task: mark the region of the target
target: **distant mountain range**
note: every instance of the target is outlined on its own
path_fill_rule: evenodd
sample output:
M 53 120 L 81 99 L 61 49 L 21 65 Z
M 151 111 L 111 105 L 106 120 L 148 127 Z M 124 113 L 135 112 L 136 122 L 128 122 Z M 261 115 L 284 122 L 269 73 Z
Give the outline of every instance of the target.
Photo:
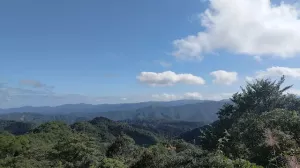
M 15 108 L 1 109 L 0 107 L 0 113 L 22 112 L 29 112 L 46 114 L 50 113 L 51 114 L 61 114 L 83 112 L 87 113 L 90 112 L 99 112 L 116 111 L 120 111 L 135 110 L 139 108 L 146 107 L 151 105 L 166 106 L 176 106 L 181 105 L 198 103 L 202 102 L 206 102 L 206 100 L 177 100 L 175 101 L 167 101 L 169 102 L 157 101 L 143 102 L 137 103 L 115 104 L 102 104 L 98 105 L 84 104 L 83 103 L 79 104 L 67 104 L 53 107 L 49 106 L 35 107 L 31 106 L 27 106 Z
M 0 109 L 0 119 L 7 120 L 22 121 L 38 123 L 42 123 L 56 120 L 63 121 L 70 124 L 79 121 L 84 121 L 92 119 L 96 117 L 105 117 L 114 120 L 162 120 L 160 119 L 169 120 L 201 122 L 209 123 L 217 119 L 217 112 L 227 101 L 211 101 L 189 100 L 177 100 L 179 101 L 163 102 L 147 102 L 127 104 L 106 104 L 100 105 L 78 104 L 70 104 L 54 107 L 25 107 L 6 109 Z

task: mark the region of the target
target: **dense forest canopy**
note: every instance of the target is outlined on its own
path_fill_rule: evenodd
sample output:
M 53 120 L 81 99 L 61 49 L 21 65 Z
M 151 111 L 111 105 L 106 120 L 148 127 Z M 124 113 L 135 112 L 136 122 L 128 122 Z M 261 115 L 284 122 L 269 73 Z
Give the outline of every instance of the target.
M 292 86 L 284 86 L 284 76 L 280 80 L 274 81 L 267 79 L 261 79 L 249 83 L 231 98 L 232 102 L 224 105 L 217 114 L 218 120 L 208 125 L 172 120 L 150 120 L 138 119 L 123 121 L 115 121 L 102 117 L 97 117 L 89 121 L 80 121 L 70 125 L 59 121 L 46 122 L 38 125 L 13 121 L 1 121 L 0 148 L 0 167 L 20 168 L 49 167 L 84 168 L 91 167 L 96 168 L 197 168 L 201 167 L 232 168 L 288 167 L 293 168 L 300 166 L 300 100 L 294 95 L 285 93 Z M 177 132 L 181 132 L 180 136 Z

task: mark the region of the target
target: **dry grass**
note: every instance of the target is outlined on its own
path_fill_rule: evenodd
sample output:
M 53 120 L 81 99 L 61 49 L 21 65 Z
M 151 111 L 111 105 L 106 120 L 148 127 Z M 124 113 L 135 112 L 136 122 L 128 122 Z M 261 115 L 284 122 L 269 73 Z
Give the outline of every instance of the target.
M 291 156 L 287 158 L 287 167 L 292 168 L 300 168 L 300 165 L 298 161 L 297 157 L 293 156 Z
M 279 143 L 276 137 L 272 131 L 273 130 L 267 129 L 265 131 L 264 137 L 265 135 L 265 143 L 269 146 L 273 148 L 274 152 L 275 155 L 275 146 L 278 150 L 280 148 Z M 298 160 L 296 156 L 290 156 L 286 157 L 286 167 L 291 168 L 300 168 L 300 165 Z
M 275 147 L 279 148 L 278 142 L 272 131 L 270 129 L 266 129 L 265 132 L 265 139 L 266 137 L 265 142 L 266 144 L 271 147 Z

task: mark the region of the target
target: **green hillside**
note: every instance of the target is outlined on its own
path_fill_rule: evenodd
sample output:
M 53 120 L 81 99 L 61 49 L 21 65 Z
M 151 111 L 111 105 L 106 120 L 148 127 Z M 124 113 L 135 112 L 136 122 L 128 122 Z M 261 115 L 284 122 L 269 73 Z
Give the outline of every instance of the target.
M 231 99 L 233 103 L 224 105 L 218 112 L 218 120 L 208 125 L 201 123 L 186 122 L 173 120 L 141 120 L 115 121 L 102 117 L 98 117 L 88 121 L 82 121 L 69 125 L 60 121 L 47 122 L 35 127 L 31 127 L 26 123 L 7 121 L 2 121 L 0 139 L 0 167 L 17 168 L 38 168 L 42 167 L 81 168 L 202 168 L 259 168 L 263 167 L 272 168 L 295 168 L 299 166 L 300 156 L 300 100 L 294 95 L 285 93 L 291 86 L 283 87 L 284 78 L 278 81 L 264 80 L 258 80 L 246 86 L 241 92 L 234 94 Z M 181 132 L 176 135 L 176 131 Z

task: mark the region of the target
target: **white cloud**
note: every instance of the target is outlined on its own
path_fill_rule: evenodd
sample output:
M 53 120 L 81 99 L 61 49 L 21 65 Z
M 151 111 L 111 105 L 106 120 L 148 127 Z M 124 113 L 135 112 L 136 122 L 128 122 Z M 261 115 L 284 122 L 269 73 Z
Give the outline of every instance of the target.
M 185 93 L 183 97 L 185 98 L 183 99 L 202 99 L 203 97 L 200 93 L 196 92 L 187 92 L 189 93 Z
M 270 0 L 210 0 L 210 7 L 200 15 L 201 24 L 205 29 L 196 35 L 191 35 L 185 38 L 176 40 L 173 43 L 175 50 L 173 53 L 174 57 L 185 59 L 199 59 L 206 53 L 210 53 L 219 49 L 224 49 L 234 53 L 257 56 L 275 56 L 283 58 L 293 57 L 300 53 L 300 19 L 299 21 L 300 12 L 296 4 L 281 3 L 280 5 L 271 4 Z
M 152 95 L 152 99 L 153 98 L 157 100 L 168 101 L 180 99 L 176 96 L 177 95 L 164 93 L 162 94 L 156 94 Z
M 156 100 L 167 101 L 177 100 L 188 99 L 195 99 L 195 100 L 199 99 L 199 100 L 203 98 L 201 94 L 197 92 L 189 92 L 179 95 L 165 93 L 161 94 L 153 94 L 152 97 L 153 98 Z
M 296 79 L 300 79 L 300 68 L 294 68 L 284 67 L 280 67 L 276 66 L 278 67 L 273 67 L 269 68 L 264 71 L 258 71 L 256 74 L 256 78 L 260 78 L 273 77 L 280 77 L 284 75 L 284 76 Z
M 192 75 L 193 74 L 177 74 L 171 71 L 166 71 L 161 73 L 149 72 L 141 72 L 141 73 L 137 78 L 140 82 L 148 84 L 152 86 L 169 86 L 180 83 L 194 85 L 201 85 L 205 84 L 205 80 L 200 77 Z
M 251 82 L 255 79 L 252 77 L 246 76 L 245 78 L 247 82 Z
M 218 71 L 211 72 L 210 75 L 212 75 L 215 79 L 214 78 L 213 83 L 217 84 L 221 84 L 230 85 L 238 80 L 238 73 L 236 72 L 230 72 L 222 70 L 218 70 Z
M 235 93 L 226 93 L 210 94 L 206 94 L 202 95 L 201 93 L 197 92 L 186 92 L 188 93 L 180 94 L 170 94 L 166 93 L 160 94 L 153 94 L 152 97 L 154 100 L 163 101 L 183 100 L 185 99 L 190 100 L 192 99 L 197 100 L 213 100 L 217 101 L 227 99 L 229 99 Z
M 221 93 L 217 94 L 210 94 L 205 96 L 205 100 L 213 100 L 217 101 L 231 98 L 234 93 Z
M 298 95 L 296 96 L 300 96 L 300 90 L 296 89 L 290 89 L 286 91 L 286 93 Z

